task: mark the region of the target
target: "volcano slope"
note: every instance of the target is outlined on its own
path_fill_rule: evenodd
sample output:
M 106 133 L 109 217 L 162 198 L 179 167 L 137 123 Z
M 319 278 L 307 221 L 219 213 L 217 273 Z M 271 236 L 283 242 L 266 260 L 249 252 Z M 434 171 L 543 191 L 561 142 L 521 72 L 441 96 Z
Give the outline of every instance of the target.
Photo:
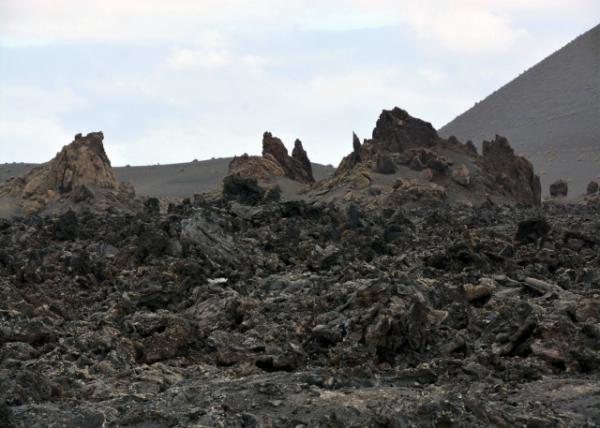
M 600 423 L 600 255 L 598 206 L 551 205 L 534 208 L 499 206 L 365 210 L 359 206 L 300 201 L 249 206 L 223 199 L 210 204 L 172 206 L 169 214 L 160 214 L 147 202 L 145 213 L 65 213 L 56 217 L 31 217 L 0 221 L 0 417 L 4 426 L 31 427 L 186 427 L 209 426 L 246 427 L 563 426 L 593 426 Z
M 600 176 L 600 158 L 598 154 L 600 138 L 600 29 L 598 25 L 531 68 L 474 106 L 440 129 L 440 134 L 445 137 L 453 135 L 464 141 L 471 140 L 477 144 L 498 134 L 506 136 L 517 152 L 526 154 L 541 175 L 545 195 L 550 184 L 558 179 L 569 180 L 572 191 L 570 198 L 585 194 L 587 182 Z

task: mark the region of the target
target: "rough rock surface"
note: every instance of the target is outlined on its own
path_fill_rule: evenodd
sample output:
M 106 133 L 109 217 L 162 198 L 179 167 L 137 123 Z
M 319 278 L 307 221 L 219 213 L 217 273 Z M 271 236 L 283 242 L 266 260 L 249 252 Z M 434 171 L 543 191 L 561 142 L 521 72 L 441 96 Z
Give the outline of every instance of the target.
M 384 205 L 390 203 L 399 203 L 395 193 L 398 188 L 409 190 L 406 186 L 413 182 L 416 187 L 412 193 L 425 195 L 428 200 L 436 199 L 440 202 L 455 204 L 481 204 L 490 199 L 500 203 L 519 203 L 538 206 L 541 201 L 541 190 L 539 178 L 534 172 L 531 163 L 524 158 L 516 155 L 505 138 L 497 136 L 494 140 L 483 143 L 482 155 L 478 154 L 472 143 L 463 144 L 455 138 L 441 139 L 429 123 L 412 117 L 405 111 L 397 107 L 392 110 L 384 110 L 379 117 L 371 139 L 361 144 L 357 136 L 353 135 L 353 151 L 342 160 L 334 176 L 317 184 L 314 194 L 330 200 L 350 200 L 369 205 Z M 395 179 L 401 179 L 404 184 L 399 187 L 393 185 Z M 420 201 L 409 198 L 405 200 L 412 204 Z M 377 175 L 390 175 L 389 179 Z M 427 195 L 429 188 L 432 194 Z
M 262 157 L 256 156 L 249 156 L 245 154 L 232 160 L 229 166 L 229 173 L 249 177 L 253 177 L 262 181 L 269 181 L 274 177 L 285 177 L 298 182 L 306 184 L 314 183 L 314 179 L 312 171 L 312 166 L 307 154 L 302 145 L 300 140 L 295 141 L 292 156 L 289 156 L 287 149 L 280 139 L 272 136 L 271 132 L 265 132 L 263 136 L 263 144 Z
M 590 181 L 587 186 L 586 189 L 586 194 L 588 195 L 592 195 L 597 194 L 599 189 L 599 185 L 598 182 L 594 181 Z
M 563 198 L 567 196 L 568 194 L 568 184 L 566 181 L 561 179 L 554 182 L 550 185 L 549 193 L 552 198 Z
M 125 183 L 118 183 L 104 149 L 102 132 L 93 132 L 84 136 L 77 134 L 73 142 L 66 146 L 50 161 L 34 168 L 21 177 L 17 177 L 7 182 L 0 187 L 0 195 L 15 198 L 25 213 L 32 214 L 53 206 L 71 203 L 81 205 L 82 203 L 99 208 L 106 208 L 118 204 L 127 205 L 134 195 L 134 189 Z
M 520 156 L 515 155 L 514 151 L 511 147 L 506 138 L 497 135 L 494 141 L 483 141 L 481 163 L 483 168 L 491 177 L 499 187 L 517 202 L 525 204 L 538 204 L 541 197 L 541 186 L 539 177 L 535 175 L 532 164 L 526 159 Z
M 600 254 L 598 207 L 551 204 L 533 208 L 487 205 L 481 206 L 367 210 L 356 204 L 338 205 L 316 201 L 245 205 L 225 199 L 196 206 L 188 202 L 161 215 L 153 201 L 139 214 L 69 212 L 57 217 L 29 217 L 0 221 L 0 415 L 3 427 L 259 427 L 263 426 L 304 427 L 520 426 L 537 427 L 592 426 L 600 424 Z

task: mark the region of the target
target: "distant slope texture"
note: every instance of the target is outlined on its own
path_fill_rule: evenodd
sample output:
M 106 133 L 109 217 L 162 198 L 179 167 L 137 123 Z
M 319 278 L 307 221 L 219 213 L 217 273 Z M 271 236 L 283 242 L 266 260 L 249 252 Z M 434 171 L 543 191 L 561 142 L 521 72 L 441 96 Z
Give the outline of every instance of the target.
M 548 185 L 560 177 L 569 181 L 569 196 L 574 197 L 584 193 L 587 182 L 600 176 L 600 24 L 530 69 L 442 128 L 439 132 L 442 137 L 456 136 L 461 141 L 471 140 L 480 147 L 481 141 L 493 139 L 496 133 L 507 137 L 516 151 L 530 159 L 541 177 L 544 194 L 548 193 Z
M 195 194 L 211 190 L 220 186 L 223 179 L 228 173 L 228 167 L 232 158 L 218 158 L 208 160 L 177 164 L 122 167 L 114 167 L 115 173 L 119 181 L 126 181 L 132 183 L 137 194 L 146 196 L 167 197 L 191 197 Z M 24 174 L 37 164 L 13 163 L 15 164 L 0 164 L 0 183 L 13 176 L 19 176 Z M 318 180 L 331 176 L 334 171 L 334 167 L 312 163 L 314 178 Z

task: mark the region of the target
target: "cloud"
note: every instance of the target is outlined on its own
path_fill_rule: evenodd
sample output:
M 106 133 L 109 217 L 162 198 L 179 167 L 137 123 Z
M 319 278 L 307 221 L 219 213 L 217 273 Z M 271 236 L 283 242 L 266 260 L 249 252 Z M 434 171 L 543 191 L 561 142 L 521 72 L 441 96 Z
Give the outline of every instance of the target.
M 0 116 L 5 117 L 20 117 L 28 115 L 34 112 L 41 117 L 54 116 L 78 108 L 82 108 L 87 105 L 87 101 L 82 96 L 78 95 L 71 89 L 67 87 L 53 88 L 45 88 L 33 85 L 0 83 Z
M 20 160 L 30 162 L 45 162 L 52 158 L 60 149 L 64 145 L 69 143 L 73 139 L 73 135 L 69 134 L 63 127 L 54 120 L 46 117 L 40 117 L 31 116 L 22 118 L 0 119 L 0 144 L 2 147 L 0 162 L 12 160 Z
M 409 14 L 409 24 L 420 38 L 425 41 L 432 42 L 449 51 L 466 54 L 486 54 L 503 52 L 511 48 L 520 40 L 528 36 L 527 30 L 513 27 L 505 20 L 486 10 L 469 9 L 463 10 L 459 9 L 434 11 L 415 8 Z
M 200 50 L 196 50 L 185 48 L 177 48 L 166 60 L 166 66 L 171 69 L 178 70 L 188 69 L 197 67 L 208 68 L 217 68 L 229 65 L 233 63 L 233 59 L 230 53 L 225 50 L 208 50 L 204 49 Z
M 442 48 L 465 53 L 507 50 L 526 34 L 526 30 L 514 20 L 525 17 L 530 20 L 537 16 L 591 20 L 600 10 L 597 0 L 452 0 L 411 0 L 399 2 L 395 0 L 331 0 L 319 2 L 304 0 L 250 0 L 241 2 L 236 0 L 204 0 L 200 1 L 180 0 L 146 0 L 142 2 L 131 0 L 101 0 L 93 1 L 65 0 L 0 0 L 0 40 L 5 44 L 48 43 L 64 41 L 75 42 L 94 40 L 114 41 L 167 40 L 174 42 L 200 42 L 212 31 L 261 33 L 287 28 L 330 30 L 346 30 L 360 28 L 376 28 L 394 25 L 403 25 L 418 33 L 420 38 Z

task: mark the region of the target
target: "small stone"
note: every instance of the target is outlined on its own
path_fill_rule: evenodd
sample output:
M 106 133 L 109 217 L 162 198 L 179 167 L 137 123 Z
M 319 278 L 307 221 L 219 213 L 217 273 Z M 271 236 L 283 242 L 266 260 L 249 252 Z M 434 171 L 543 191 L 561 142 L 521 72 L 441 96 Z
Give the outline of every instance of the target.
M 496 289 L 496 286 L 494 280 L 490 278 L 481 278 L 479 284 L 468 284 L 464 285 L 465 296 L 469 302 L 474 302 L 483 300 L 491 296 Z
M 469 169 L 465 165 L 461 164 L 451 170 L 451 179 L 458 184 L 462 186 L 467 186 L 471 183 L 471 179 Z

